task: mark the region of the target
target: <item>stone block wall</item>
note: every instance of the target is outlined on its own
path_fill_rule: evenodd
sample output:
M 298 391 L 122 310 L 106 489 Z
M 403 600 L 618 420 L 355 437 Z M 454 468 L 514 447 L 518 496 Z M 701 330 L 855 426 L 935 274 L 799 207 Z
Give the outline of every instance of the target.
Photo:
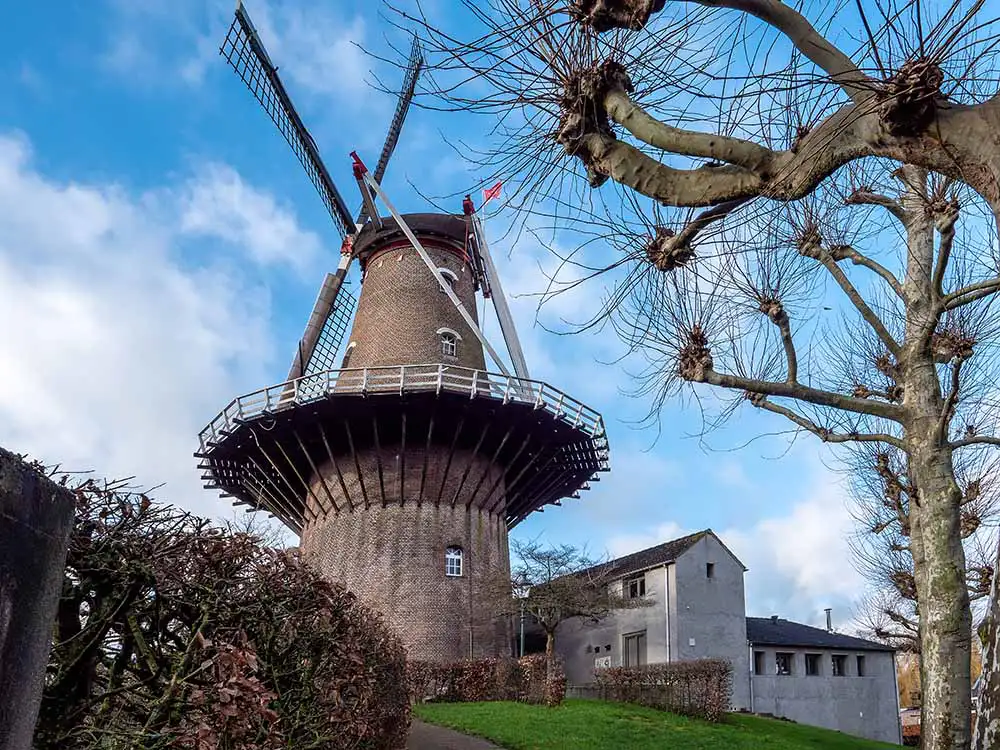
M 74 499 L 71 493 L 30 469 L 16 456 L 0 448 L 0 750 L 28 750 L 31 746 L 43 685 L 55 615 L 61 591 L 68 541 L 74 518 Z

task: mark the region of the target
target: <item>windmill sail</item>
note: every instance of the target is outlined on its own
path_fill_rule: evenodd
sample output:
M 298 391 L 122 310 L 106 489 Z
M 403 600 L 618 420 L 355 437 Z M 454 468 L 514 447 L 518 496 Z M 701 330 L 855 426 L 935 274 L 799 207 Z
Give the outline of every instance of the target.
M 337 368 L 336 357 L 350 324 L 356 304 L 356 299 L 343 285 L 350 256 L 344 255 L 336 273 L 326 275 L 298 348 L 287 378 L 290 381 L 300 377 Z
M 373 175 L 376 182 L 381 183 L 391 157 L 398 142 L 402 127 L 415 92 L 417 79 L 422 69 L 424 62 L 421 49 L 416 38 L 414 36 L 409 57 L 406 75 L 399 96 L 396 109 L 377 164 Z M 358 225 L 363 225 L 367 214 L 366 208 L 362 206 L 357 221 Z
M 243 5 L 239 2 L 231 25 L 220 51 L 250 90 L 282 134 L 298 158 L 327 208 L 342 237 L 354 233 L 356 229 L 352 215 L 323 162 L 312 138 L 294 107 L 277 73 L 252 22 Z

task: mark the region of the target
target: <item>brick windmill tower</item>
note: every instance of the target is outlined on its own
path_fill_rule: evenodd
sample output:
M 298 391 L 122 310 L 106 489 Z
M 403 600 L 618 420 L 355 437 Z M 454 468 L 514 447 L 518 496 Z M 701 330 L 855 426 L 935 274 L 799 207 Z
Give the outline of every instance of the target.
M 234 503 L 270 513 L 301 536 L 302 555 L 328 579 L 341 582 L 382 613 L 402 637 L 412 658 L 439 661 L 508 653 L 510 639 L 483 604 L 483 584 L 509 572 L 508 531 L 534 511 L 574 496 L 607 467 L 608 450 L 601 415 L 548 385 L 530 379 L 479 218 L 468 198 L 460 214 L 398 214 L 378 185 L 397 139 L 422 62 L 416 43 L 400 101 L 377 169 L 372 175 L 355 156 L 354 174 L 362 193 L 362 210 L 354 221 L 295 110 L 243 6 L 239 4 L 222 51 L 285 136 L 320 193 L 343 237 L 340 266 L 325 279 L 286 382 L 235 399 L 201 432 L 198 456 L 207 486 L 235 499 Z M 482 333 L 475 310 L 478 293 L 493 300 L 514 372 L 510 370 Z M 357 303 L 342 285 L 354 260 L 361 266 L 361 290 Z M 375 200 L 384 203 L 390 216 L 380 217 Z M 498 371 L 487 371 L 484 348 Z

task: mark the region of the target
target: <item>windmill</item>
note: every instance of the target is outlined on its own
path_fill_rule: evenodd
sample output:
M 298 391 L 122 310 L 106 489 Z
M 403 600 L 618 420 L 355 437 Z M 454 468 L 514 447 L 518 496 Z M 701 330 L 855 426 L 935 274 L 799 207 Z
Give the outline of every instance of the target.
M 602 418 L 597 412 L 547 384 L 531 380 L 480 217 L 468 195 L 459 214 L 399 214 L 380 184 L 401 132 L 424 60 L 415 39 L 395 112 L 374 173 L 352 152 L 352 171 L 361 195 L 361 208 L 351 213 L 295 108 L 242 2 L 238 2 L 234 19 L 220 50 L 286 139 L 320 195 L 342 240 L 337 272 L 326 275 L 285 382 L 233 400 L 201 433 L 198 456 L 206 485 L 255 510 L 267 511 L 300 535 L 303 555 L 328 578 L 341 582 L 379 610 L 401 634 L 412 658 L 442 661 L 509 652 L 509 632 L 475 604 L 490 580 L 509 573 L 508 531 L 532 513 L 578 494 L 608 468 L 608 447 Z M 483 333 L 477 319 L 477 293 L 493 302 L 512 370 Z M 353 261 L 361 265 L 361 292 L 357 300 L 343 286 Z M 349 340 L 338 368 L 336 359 L 349 330 Z M 486 370 L 485 350 L 500 372 Z

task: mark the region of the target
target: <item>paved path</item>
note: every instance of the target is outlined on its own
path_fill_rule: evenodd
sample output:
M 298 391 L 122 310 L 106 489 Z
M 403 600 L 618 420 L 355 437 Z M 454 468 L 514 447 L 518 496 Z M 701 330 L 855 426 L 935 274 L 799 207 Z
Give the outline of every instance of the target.
M 483 739 L 462 734 L 446 728 L 425 723 L 414 718 L 412 721 L 407 750 L 500 750 L 497 746 Z

